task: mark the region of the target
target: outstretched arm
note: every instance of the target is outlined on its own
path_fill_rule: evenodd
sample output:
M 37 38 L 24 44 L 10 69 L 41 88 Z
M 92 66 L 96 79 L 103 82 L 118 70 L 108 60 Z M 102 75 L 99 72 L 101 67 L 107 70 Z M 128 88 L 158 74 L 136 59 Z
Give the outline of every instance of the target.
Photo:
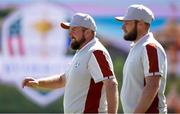
M 64 87 L 66 83 L 66 79 L 65 74 L 61 74 L 63 75 L 56 75 L 44 78 L 36 79 L 35 79 L 31 77 L 27 77 L 23 80 L 22 85 L 23 89 L 25 86 L 32 88 L 42 88 L 53 89 L 60 88 Z

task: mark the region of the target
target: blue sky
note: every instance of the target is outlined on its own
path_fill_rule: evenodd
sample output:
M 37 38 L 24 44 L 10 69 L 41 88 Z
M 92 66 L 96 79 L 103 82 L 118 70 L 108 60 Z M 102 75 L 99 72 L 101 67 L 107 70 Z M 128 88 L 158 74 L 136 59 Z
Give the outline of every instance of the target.
M 164 15 L 166 16 L 171 14 L 172 13 L 171 8 L 172 4 L 177 7 L 178 10 L 180 10 L 180 0 L 0 0 L 0 6 L 5 5 L 5 6 L 14 4 L 18 4 L 22 5 L 23 4 L 27 4 L 37 2 L 42 2 L 46 1 L 50 2 L 54 2 L 60 5 L 64 5 L 69 7 L 70 8 L 75 11 L 84 11 L 89 13 L 93 15 L 104 15 L 104 14 L 108 15 L 113 14 L 111 15 L 123 14 L 126 10 L 129 5 L 137 3 L 143 4 L 149 7 L 158 15 Z M 180 15 L 180 13 L 176 14 L 179 15 Z

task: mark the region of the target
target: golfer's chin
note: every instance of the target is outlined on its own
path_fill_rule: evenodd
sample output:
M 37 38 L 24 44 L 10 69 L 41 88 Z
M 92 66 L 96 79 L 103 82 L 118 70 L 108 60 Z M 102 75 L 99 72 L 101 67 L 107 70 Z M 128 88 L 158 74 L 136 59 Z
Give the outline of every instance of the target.
M 127 37 L 127 35 L 125 35 L 123 36 L 124 40 L 128 40 Z
M 129 34 L 126 32 L 124 32 L 123 37 L 127 36 Z

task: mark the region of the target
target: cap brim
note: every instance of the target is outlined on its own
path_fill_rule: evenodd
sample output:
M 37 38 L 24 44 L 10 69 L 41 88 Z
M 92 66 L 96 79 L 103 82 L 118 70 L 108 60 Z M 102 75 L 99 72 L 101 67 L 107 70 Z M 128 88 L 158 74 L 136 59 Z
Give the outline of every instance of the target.
M 124 17 L 116 17 L 114 18 L 118 21 L 123 21 L 124 19 Z
M 64 29 L 69 29 L 70 27 L 70 23 L 65 22 L 61 22 L 63 23 L 60 23 L 60 26 Z

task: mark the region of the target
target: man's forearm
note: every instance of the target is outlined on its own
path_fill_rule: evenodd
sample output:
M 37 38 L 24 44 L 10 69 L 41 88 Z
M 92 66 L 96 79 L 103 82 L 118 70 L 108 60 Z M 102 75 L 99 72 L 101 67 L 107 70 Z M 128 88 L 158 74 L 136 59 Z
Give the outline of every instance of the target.
M 37 82 L 38 80 L 38 86 L 36 87 L 43 88 L 54 89 L 64 87 L 65 85 L 65 78 L 64 80 L 65 76 L 64 75 L 60 76 L 62 75 L 55 75 L 50 77 L 38 79 Z
M 145 86 L 145 88 L 143 90 L 142 94 L 140 98 L 140 100 L 134 112 L 135 113 L 142 113 L 146 112 L 152 103 L 154 99 L 157 94 L 158 88 L 153 88 L 149 87 L 151 88 Z
M 117 82 L 115 81 L 111 81 L 114 79 L 110 80 L 109 79 L 109 83 L 107 80 L 106 87 L 106 92 L 108 107 L 108 113 L 117 113 L 118 109 L 119 101 L 118 86 Z
M 146 81 L 145 87 L 144 87 L 140 98 L 138 104 L 135 109 L 134 112 L 135 113 L 142 113 L 146 112 L 152 103 L 154 99 L 158 92 L 160 81 L 161 77 L 160 75 L 157 75 L 153 76 L 149 76 L 145 78 L 145 83 Z

